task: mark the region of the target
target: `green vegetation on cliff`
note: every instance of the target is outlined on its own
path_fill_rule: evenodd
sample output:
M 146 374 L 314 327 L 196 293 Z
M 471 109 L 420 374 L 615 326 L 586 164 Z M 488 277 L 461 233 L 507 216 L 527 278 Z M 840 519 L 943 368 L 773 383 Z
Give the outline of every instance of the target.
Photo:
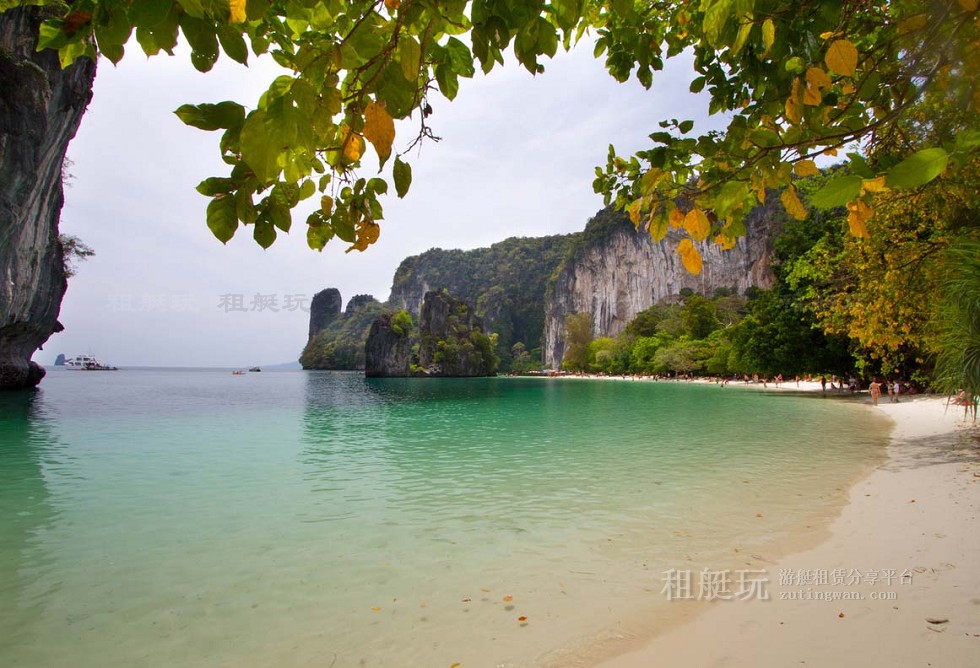
M 384 305 L 374 300 L 358 303 L 347 313 L 339 315 L 309 341 L 299 359 L 304 369 L 356 370 L 363 370 L 365 366 L 365 343 L 372 323 L 380 315 L 388 310 Z
M 444 290 L 474 306 L 476 315 L 485 323 L 487 330 L 497 334 L 495 353 L 501 360 L 501 370 L 510 370 L 514 346 L 520 342 L 524 346 L 518 350 L 521 366 L 540 367 L 540 350 L 544 325 L 546 288 L 550 278 L 572 249 L 572 244 L 582 235 L 572 234 L 533 238 L 511 238 L 486 248 L 465 251 L 433 249 L 403 261 L 395 273 L 390 302 L 397 307 L 403 306 L 417 313 L 423 294 L 431 290 Z

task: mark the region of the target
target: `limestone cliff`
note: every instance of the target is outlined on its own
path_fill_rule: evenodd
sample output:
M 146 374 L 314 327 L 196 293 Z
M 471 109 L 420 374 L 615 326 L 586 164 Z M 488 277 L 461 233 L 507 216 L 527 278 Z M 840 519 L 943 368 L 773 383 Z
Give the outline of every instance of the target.
M 426 292 L 444 290 L 471 305 L 488 329 L 498 335 L 498 356 L 508 357 L 513 343 L 520 341 L 530 350 L 540 347 L 545 313 L 544 297 L 548 280 L 569 252 L 570 245 L 581 235 L 574 234 L 534 238 L 510 238 L 489 247 L 465 251 L 434 249 L 402 261 L 394 276 L 389 303 L 394 310 L 403 309 L 418 318 Z
M 29 359 L 61 325 L 56 321 L 67 285 L 62 250 L 58 240 L 58 224 L 63 203 L 62 168 L 68 144 L 76 132 L 91 95 L 96 63 L 84 58 L 62 70 L 56 51 L 35 52 L 39 24 L 51 9 L 30 6 L 13 8 L 0 14 L 0 390 L 36 386 L 45 371 Z
M 338 288 L 327 288 L 315 294 L 311 302 L 308 342 L 312 342 L 319 332 L 327 328 L 341 313 L 342 298 Z
M 339 290 L 330 288 L 317 293 L 312 302 L 310 312 L 310 337 L 299 359 L 303 369 L 361 370 L 365 369 L 365 343 L 373 321 L 384 311 L 384 307 L 370 295 L 358 295 L 352 298 L 342 313 L 341 309 L 342 299 Z
M 388 313 L 380 316 L 372 323 L 365 346 L 365 377 L 407 377 L 410 372 L 410 357 L 412 342 L 409 332 L 394 318 L 393 314 Z
M 469 304 L 444 292 L 430 291 L 424 295 L 417 331 L 413 337 L 412 317 L 405 309 L 395 314 L 383 314 L 373 322 L 365 346 L 365 376 L 370 377 L 470 377 L 495 375 L 499 360 L 493 350 L 493 338 L 484 332 L 483 325 Z M 417 343 L 417 354 L 410 356 Z
M 646 232 L 635 230 L 625 214 L 608 209 L 599 212 L 589 223 L 581 240 L 549 286 L 546 301 L 542 359 L 546 366 L 559 367 L 564 353 L 563 324 L 566 315 L 585 312 L 592 316 L 593 333 L 597 336 L 617 336 L 636 314 L 658 302 L 676 297 L 685 288 L 710 296 L 716 288 L 733 288 L 740 294 L 750 287 L 771 287 L 774 278 L 769 268 L 770 242 L 781 221 L 778 207 L 758 207 L 746 219 L 747 234 L 731 250 L 723 251 L 710 241 L 696 244 L 703 257 L 704 267 L 701 275 L 691 275 L 683 267 L 675 250 L 684 233 L 673 229 L 662 242 L 655 243 Z

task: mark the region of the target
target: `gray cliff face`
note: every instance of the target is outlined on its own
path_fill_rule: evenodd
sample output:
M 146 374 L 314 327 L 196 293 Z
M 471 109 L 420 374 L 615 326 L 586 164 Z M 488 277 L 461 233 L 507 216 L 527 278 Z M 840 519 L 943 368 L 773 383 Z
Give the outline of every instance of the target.
M 49 10 L 36 7 L 20 7 L 0 13 L 0 389 L 30 388 L 42 380 L 44 370 L 29 359 L 53 333 L 63 329 L 57 320 L 67 283 L 64 271 L 62 250 L 58 240 L 58 224 L 63 203 L 62 168 L 68 144 L 74 136 L 91 97 L 96 63 L 84 58 L 63 71 L 56 51 L 35 52 L 39 24 Z
M 344 312 L 346 317 L 350 317 L 360 307 L 366 304 L 379 303 L 372 295 L 363 294 L 353 296 L 348 303 Z
M 313 339 L 320 331 L 324 329 L 341 314 L 342 298 L 338 288 L 327 288 L 315 294 L 311 302 L 310 312 L 309 341 Z
M 710 297 L 716 288 L 734 288 L 740 295 L 749 287 L 771 287 L 774 279 L 769 267 L 770 243 L 779 220 L 774 208 L 758 207 L 746 220 L 747 234 L 730 250 L 724 251 L 710 241 L 695 243 L 705 263 L 701 275 L 690 275 L 684 268 L 676 251 L 677 244 L 685 236 L 682 231 L 671 230 L 663 241 L 655 243 L 646 232 L 635 230 L 626 215 L 605 210 L 594 218 L 585 234 L 587 241 L 564 266 L 551 286 L 547 297 L 542 357 L 546 367 L 559 368 L 564 354 L 563 326 L 566 315 L 585 312 L 592 314 L 593 335 L 615 337 L 641 311 L 661 301 L 676 297 L 685 287 Z
M 397 331 L 392 322 L 392 317 L 389 313 L 379 317 L 372 323 L 365 346 L 365 377 L 408 377 L 410 369 L 411 338 L 405 332 Z

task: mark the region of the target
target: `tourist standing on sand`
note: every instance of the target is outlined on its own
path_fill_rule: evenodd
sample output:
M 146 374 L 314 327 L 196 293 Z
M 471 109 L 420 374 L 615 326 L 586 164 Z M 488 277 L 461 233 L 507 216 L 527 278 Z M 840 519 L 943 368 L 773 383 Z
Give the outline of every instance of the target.
M 881 395 L 881 384 L 875 378 L 869 386 L 870 395 L 874 406 L 878 406 L 878 401 Z
M 825 376 L 821 376 L 820 383 L 821 383 L 822 393 L 825 394 L 826 392 L 826 388 L 827 380 Z
M 901 386 L 900 381 L 896 380 L 893 386 L 892 396 L 892 400 L 894 403 L 898 403 L 898 399 L 900 392 Z

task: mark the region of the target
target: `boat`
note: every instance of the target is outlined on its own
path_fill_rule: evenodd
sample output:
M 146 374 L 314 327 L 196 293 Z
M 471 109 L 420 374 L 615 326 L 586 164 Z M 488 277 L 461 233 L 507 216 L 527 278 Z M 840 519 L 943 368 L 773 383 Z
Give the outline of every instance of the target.
M 253 367 L 249 368 L 249 372 L 261 372 L 261 368 L 257 367 Z
M 66 359 L 64 365 L 66 369 L 94 371 L 114 371 L 119 369 L 116 367 L 103 364 L 97 360 L 94 356 L 88 355 L 78 355 L 74 357 Z

